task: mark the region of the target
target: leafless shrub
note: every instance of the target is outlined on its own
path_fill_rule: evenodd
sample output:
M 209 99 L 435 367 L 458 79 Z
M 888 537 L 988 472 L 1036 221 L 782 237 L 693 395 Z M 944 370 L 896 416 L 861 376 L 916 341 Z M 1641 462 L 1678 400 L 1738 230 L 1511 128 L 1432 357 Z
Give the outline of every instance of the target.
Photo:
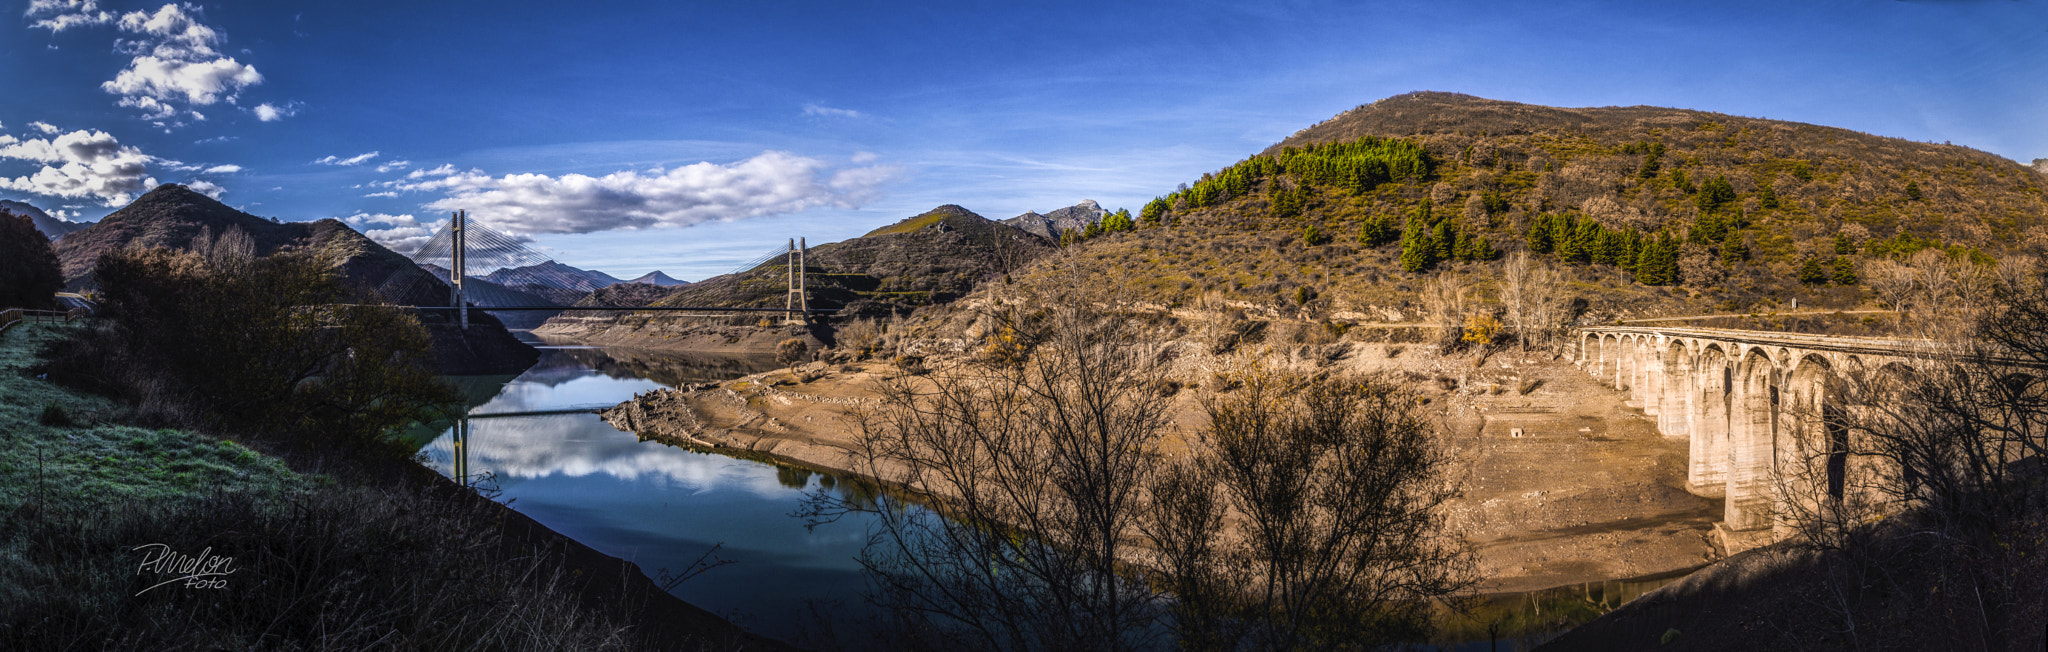
M 1209 403 L 1203 454 L 1154 475 L 1150 487 L 1158 505 L 1144 523 L 1154 549 L 1160 584 L 1174 591 L 1172 622 L 1182 645 L 1202 649 L 1296 649 L 1328 646 L 1365 648 L 1405 640 L 1419 640 L 1430 631 L 1432 602 L 1461 595 L 1471 588 L 1469 550 L 1446 531 L 1440 507 L 1457 493 L 1450 479 L 1450 459 L 1411 395 L 1385 379 L 1251 375 L 1242 393 Z M 1225 513 L 1242 515 L 1242 536 L 1222 536 Z
M 1154 388 L 1163 378 L 1155 355 L 1127 322 L 1087 311 L 1085 302 L 1064 302 L 1049 309 L 1047 337 L 1021 366 L 970 364 L 949 368 L 915 382 L 902 379 L 885 384 L 879 404 L 858 414 L 857 471 L 885 479 L 942 504 L 945 515 L 888 504 L 862 505 L 839 501 L 813 501 L 812 516 L 826 519 L 848 511 L 874 511 L 880 531 L 861 561 L 880 589 L 875 596 L 903 623 L 901 646 L 953 649 L 1107 649 L 1141 645 L 1156 615 L 1157 598 L 1143 583 L 1121 580 L 1117 568 L 1128 553 L 1125 538 L 1140 514 L 1144 475 L 1154 466 L 1154 444 L 1164 426 L 1164 398 Z
M 2048 331 L 2048 291 L 2032 273 L 1991 281 L 1989 303 L 1974 312 L 1971 328 L 1930 341 L 1910 362 L 1836 371 L 1820 390 L 1802 393 L 1796 385 L 1788 408 L 1791 437 L 1779 450 L 1776 516 L 1812 556 L 1822 591 L 1810 602 L 1830 615 L 1832 632 L 1856 648 L 2036 649 L 2043 644 L 2048 608 L 2038 597 L 2048 591 L 2048 528 L 2048 495 L 2043 462 L 2048 456 Z M 1921 300 L 1938 303 L 1955 275 L 1943 260 L 1915 260 Z

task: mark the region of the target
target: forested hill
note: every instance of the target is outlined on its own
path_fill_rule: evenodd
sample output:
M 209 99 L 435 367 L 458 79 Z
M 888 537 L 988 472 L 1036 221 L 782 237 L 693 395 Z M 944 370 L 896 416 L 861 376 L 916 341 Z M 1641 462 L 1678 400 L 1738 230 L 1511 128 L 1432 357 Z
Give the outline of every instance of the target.
M 1803 297 L 1803 305 L 1850 307 L 1875 303 L 1859 284 L 1866 265 L 1931 249 L 1980 264 L 2014 256 L 2048 254 L 2048 202 L 2043 196 L 2044 176 L 2030 166 L 1965 147 L 1920 143 L 1822 126 L 1655 107 L 1554 108 L 1427 91 L 1392 97 L 1348 111 L 1150 202 L 1133 225 L 1086 242 L 1083 252 L 1117 266 L 1129 292 L 1171 304 L 1208 296 L 1285 306 L 1320 296 L 1331 310 L 1368 310 L 1412 302 L 1420 273 L 1470 268 L 1484 289 L 1485 262 L 1524 249 L 1572 270 L 1580 293 L 1628 313 L 1747 310 Z

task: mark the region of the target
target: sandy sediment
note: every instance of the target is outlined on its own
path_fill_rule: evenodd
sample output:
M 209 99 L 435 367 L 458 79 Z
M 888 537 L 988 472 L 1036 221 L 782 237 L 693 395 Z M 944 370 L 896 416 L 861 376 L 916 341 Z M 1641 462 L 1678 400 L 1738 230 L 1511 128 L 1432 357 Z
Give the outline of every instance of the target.
M 773 355 L 781 342 L 790 338 L 803 339 L 811 351 L 825 346 L 808 328 L 798 325 L 786 325 L 780 313 L 768 318 L 768 327 L 755 324 L 738 325 L 722 323 L 723 318 L 655 319 L 641 314 L 571 313 L 559 314 L 531 331 L 542 338 L 572 340 L 578 343 L 707 354 L 736 355 Z
M 1687 441 L 1658 434 L 1652 420 L 1624 404 L 1625 396 L 1561 361 L 1503 352 L 1477 367 L 1471 357 L 1439 358 L 1429 346 L 1350 343 L 1336 361 L 1311 350 L 1263 354 L 1268 364 L 1369 373 L 1393 373 L 1411 383 L 1441 410 L 1443 428 L 1461 461 L 1464 495 L 1449 506 L 1449 524 L 1475 547 L 1484 592 L 1526 591 L 1582 582 L 1645 576 L 1700 566 L 1716 557 L 1707 535 L 1721 515 L 1721 503 L 1683 491 Z M 902 373 L 891 365 L 870 362 L 840 365 L 819 363 L 751 375 L 740 379 L 648 393 L 601 413 L 610 424 L 648 439 L 680 445 L 764 454 L 829 471 L 848 473 L 864 467 L 854 455 L 856 406 L 876 400 L 879 381 Z M 1163 453 L 1180 455 L 1206 422 L 1197 397 L 1208 389 L 1186 389 L 1175 396 Z M 1174 360 L 1174 375 L 1188 385 L 1200 385 L 1219 371 L 1250 362 L 1240 355 L 1217 357 L 1192 347 Z

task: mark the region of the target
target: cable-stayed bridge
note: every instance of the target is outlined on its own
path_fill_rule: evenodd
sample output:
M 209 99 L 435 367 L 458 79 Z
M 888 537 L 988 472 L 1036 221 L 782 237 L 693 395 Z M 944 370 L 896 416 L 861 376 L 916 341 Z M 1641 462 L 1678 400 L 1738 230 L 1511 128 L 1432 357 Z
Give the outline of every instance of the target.
M 682 296 L 648 305 L 582 305 L 575 300 L 604 287 L 605 282 L 580 274 L 517 239 L 470 219 L 465 212 L 456 212 L 444 227 L 407 257 L 437 279 L 449 297 L 447 306 L 425 306 L 421 308 L 459 310 L 461 324 L 468 324 L 467 311 L 472 308 L 487 311 L 671 311 L 706 313 L 783 313 L 795 320 L 807 320 L 810 313 L 833 311 L 810 308 L 805 285 L 806 248 L 798 238 L 761 254 L 734 268 L 727 276 L 782 277 L 783 307 L 763 306 L 758 283 L 695 284 Z M 408 287 L 407 294 L 422 288 Z

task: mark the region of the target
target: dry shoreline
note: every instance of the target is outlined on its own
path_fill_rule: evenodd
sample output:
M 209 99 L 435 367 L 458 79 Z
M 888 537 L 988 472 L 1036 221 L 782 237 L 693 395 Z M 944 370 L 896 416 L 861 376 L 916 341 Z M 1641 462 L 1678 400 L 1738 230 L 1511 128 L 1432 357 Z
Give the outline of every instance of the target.
M 1561 361 L 1501 354 L 1475 369 L 1471 360 L 1438 358 L 1423 345 L 1350 344 L 1351 352 L 1333 366 L 1348 371 L 1405 373 L 1445 408 L 1445 427 L 1466 464 L 1466 495 L 1452 504 L 1449 524 L 1477 549 L 1483 593 L 1531 591 L 1586 582 L 1648 576 L 1693 568 L 1720 558 L 1706 536 L 1720 515 L 1719 503 L 1683 491 L 1686 441 L 1658 435 L 1651 420 L 1624 404 L 1625 397 Z M 847 474 L 862 466 L 851 452 L 857 430 L 852 408 L 876 398 L 875 383 L 902 373 L 887 363 L 868 362 L 837 365 L 819 363 L 755 374 L 734 380 L 653 391 L 600 413 L 607 422 L 642 438 L 681 446 L 765 456 L 822 471 Z M 1174 431 L 1161 446 L 1169 455 L 1184 451 L 1186 434 L 1199 431 L 1202 419 L 1192 389 L 1175 397 L 1171 415 Z M 1214 357 L 1201 351 L 1175 360 L 1176 375 L 1196 378 L 1246 362 L 1238 356 Z M 1515 389 L 1533 382 L 1538 387 L 1524 396 Z M 1452 380 L 1457 389 L 1439 388 Z

